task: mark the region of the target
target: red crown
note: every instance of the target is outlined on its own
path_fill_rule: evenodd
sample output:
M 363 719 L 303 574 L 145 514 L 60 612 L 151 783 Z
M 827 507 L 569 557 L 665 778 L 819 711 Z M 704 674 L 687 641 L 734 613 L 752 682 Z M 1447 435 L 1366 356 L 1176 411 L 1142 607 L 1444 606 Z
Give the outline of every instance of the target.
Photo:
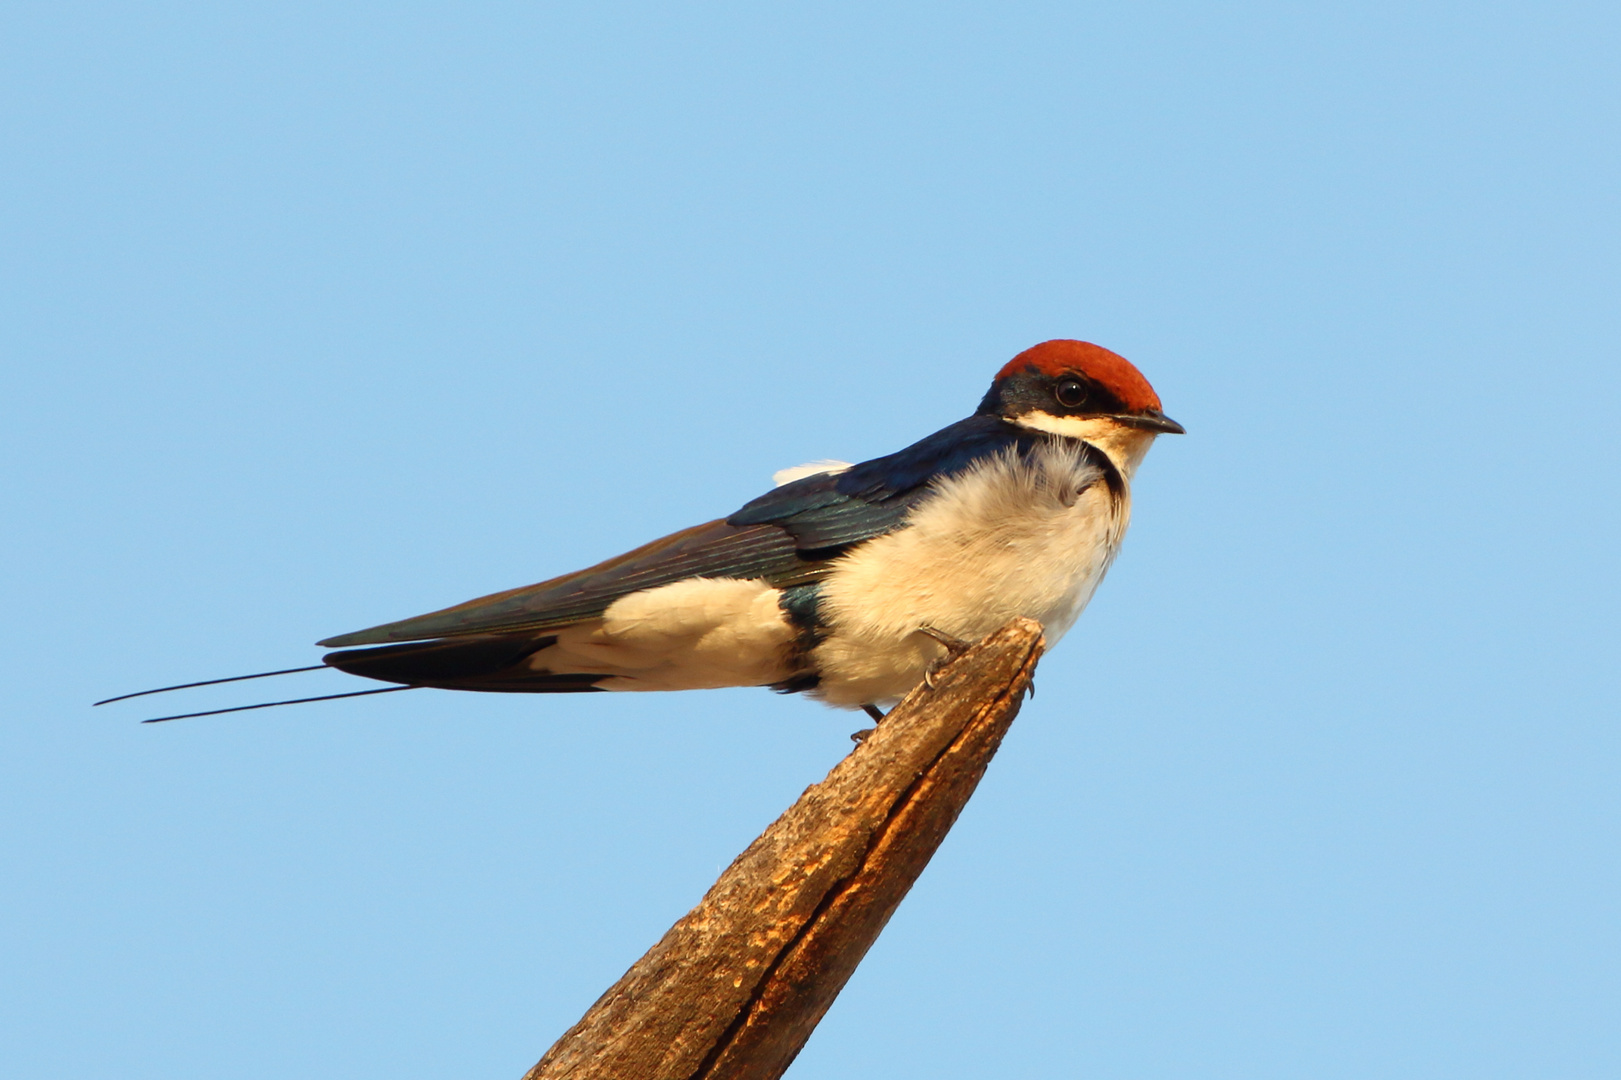
M 1029 369 L 1051 377 L 1073 372 L 1089 378 L 1114 393 L 1130 412 L 1162 409 L 1161 402 L 1153 388 L 1135 366 L 1121 356 L 1089 342 L 1065 339 L 1054 339 L 1037 345 L 1018 354 L 999 371 L 997 380 Z

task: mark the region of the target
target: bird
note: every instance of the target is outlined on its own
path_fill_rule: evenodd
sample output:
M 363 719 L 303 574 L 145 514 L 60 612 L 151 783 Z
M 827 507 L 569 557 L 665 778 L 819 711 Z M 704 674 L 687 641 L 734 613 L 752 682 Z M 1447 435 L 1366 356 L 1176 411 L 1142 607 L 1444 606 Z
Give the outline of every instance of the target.
M 1117 555 L 1131 516 L 1131 481 L 1156 436 L 1186 432 L 1164 413 L 1160 398 L 1136 366 L 1092 342 L 1055 338 L 1020 352 L 1001 368 L 974 413 L 896 452 L 859 463 L 828 460 L 780 471 L 775 487 L 726 516 L 679 531 L 585 569 L 418 616 L 324 639 L 321 664 L 171 687 L 114 698 L 325 668 L 391 684 L 386 688 L 155 718 L 161 720 L 424 687 L 506 693 L 635 692 L 759 686 L 881 716 L 945 659 L 1019 615 L 1038 620 L 1050 648 L 1075 623 Z

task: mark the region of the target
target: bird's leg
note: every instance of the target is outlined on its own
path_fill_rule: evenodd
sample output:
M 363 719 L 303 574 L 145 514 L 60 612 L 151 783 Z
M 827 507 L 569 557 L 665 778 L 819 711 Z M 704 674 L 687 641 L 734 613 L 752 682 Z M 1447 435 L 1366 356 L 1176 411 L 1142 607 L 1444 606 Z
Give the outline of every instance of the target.
M 863 710 L 872 718 L 875 724 L 882 722 L 886 714 L 874 704 L 868 703 L 861 706 Z M 876 731 L 875 727 L 860 730 L 851 734 L 852 741 L 858 744 L 862 743 Z
M 917 632 L 921 633 L 935 640 L 946 648 L 949 659 L 954 659 L 967 651 L 972 647 L 973 643 L 942 631 L 932 626 L 924 625 L 919 627 Z
M 925 625 L 919 627 L 917 631 L 935 640 L 946 649 L 946 655 L 931 663 L 925 672 L 923 681 L 930 691 L 935 688 L 934 677 L 941 668 L 962 655 L 972 647 L 972 643 L 944 632 L 934 627 Z

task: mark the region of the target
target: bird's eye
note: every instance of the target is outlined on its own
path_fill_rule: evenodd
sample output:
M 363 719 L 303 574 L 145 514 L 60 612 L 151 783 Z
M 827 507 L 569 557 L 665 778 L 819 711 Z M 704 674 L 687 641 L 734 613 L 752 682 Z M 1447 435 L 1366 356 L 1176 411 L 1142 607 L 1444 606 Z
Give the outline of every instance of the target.
M 1067 408 L 1075 408 L 1080 406 L 1088 399 L 1088 387 L 1082 380 L 1072 377 L 1060 379 L 1054 386 L 1054 395 L 1059 404 Z

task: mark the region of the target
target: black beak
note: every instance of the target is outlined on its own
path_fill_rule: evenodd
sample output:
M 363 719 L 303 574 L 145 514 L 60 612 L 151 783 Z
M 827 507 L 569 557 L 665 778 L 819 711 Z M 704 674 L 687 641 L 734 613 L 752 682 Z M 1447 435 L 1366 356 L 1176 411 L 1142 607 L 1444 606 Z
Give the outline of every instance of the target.
M 1158 433 L 1185 434 L 1186 430 L 1182 425 L 1171 419 L 1158 410 L 1148 410 L 1140 413 L 1130 414 L 1118 414 L 1113 418 L 1119 423 L 1140 429 Z

